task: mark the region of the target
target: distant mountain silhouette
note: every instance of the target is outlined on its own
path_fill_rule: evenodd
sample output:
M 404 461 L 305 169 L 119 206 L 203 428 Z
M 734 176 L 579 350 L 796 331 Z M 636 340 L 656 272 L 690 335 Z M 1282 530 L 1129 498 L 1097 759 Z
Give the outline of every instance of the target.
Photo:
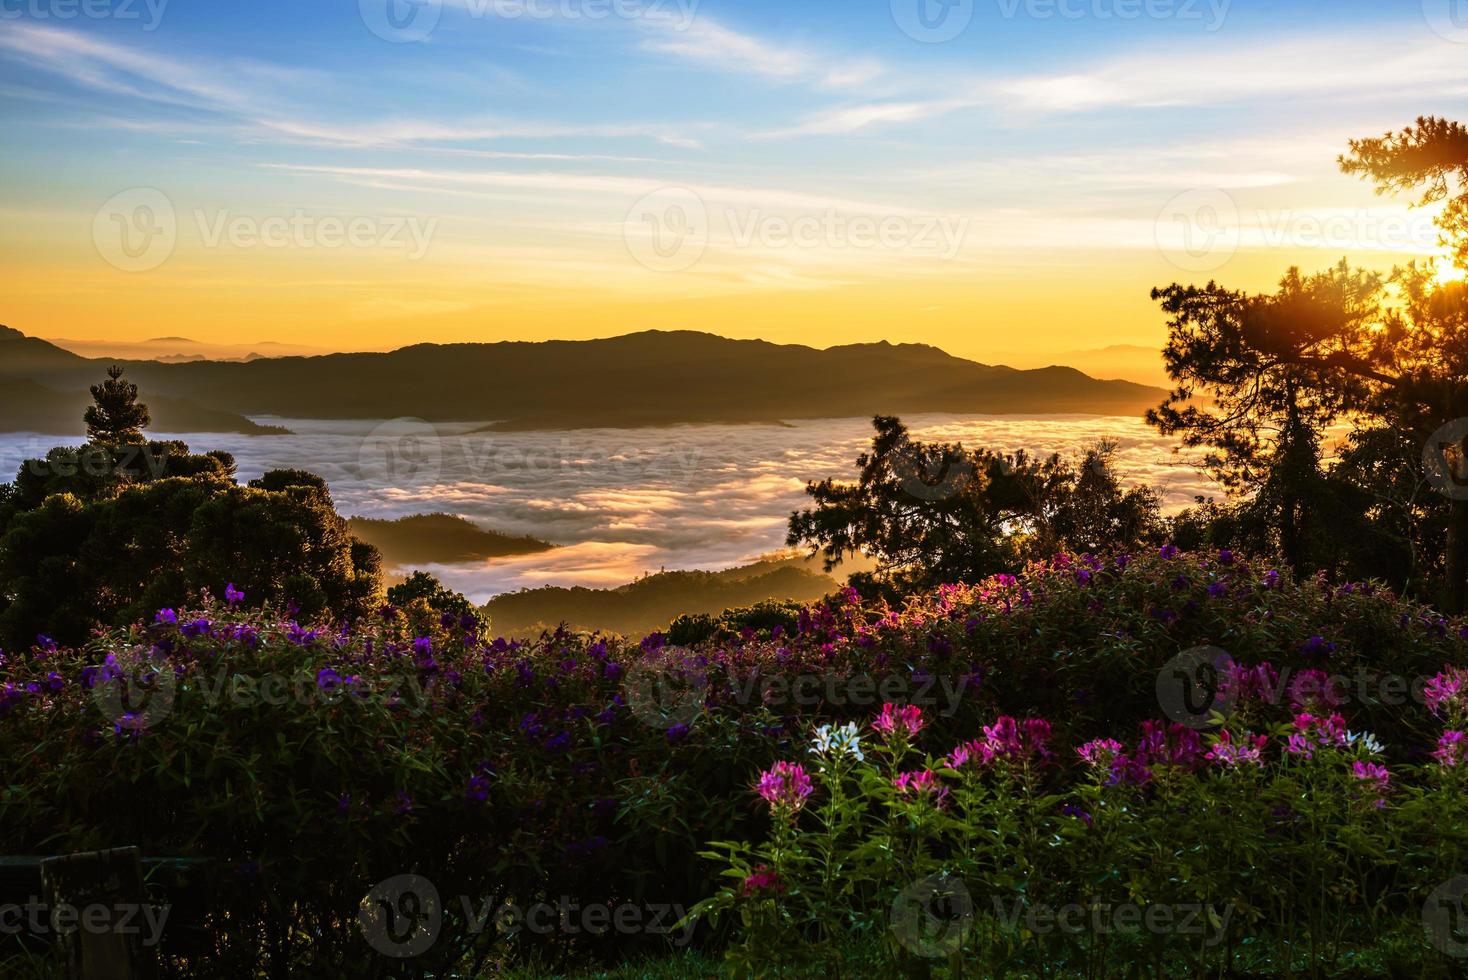
M 821 349 L 753 340 L 732 340 L 704 333 L 651 331 L 602 340 L 412 346 L 388 353 L 352 353 L 233 362 L 160 363 L 152 361 L 121 361 L 147 398 L 165 395 L 236 414 L 337 419 L 416 417 L 432 421 L 484 421 L 508 430 L 654 426 L 683 423 L 767 423 L 785 420 L 931 412 L 1002 414 L 1076 413 L 1137 415 L 1162 401 L 1165 391 L 1130 382 L 1097 380 L 1070 368 L 1054 367 L 1025 371 L 970 362 L 927 345 L 875 343 Z M 87 360 L 36 339 L 0 337 L 0 375 L 25 377 L 57 389 L 79 390 L 96 381 L 108 359 Z M 6 352 L 11 345 L 26 355 L 19 370 Z
M 88 391 L 90 385 L 104 379 L 106 361 L 92 361 L 0 325 L 0 432 L 33 432 L 57 436 L 84 436 L 83 412 L 92 401 Z M 143 399 L 150 407 L 155 432 L 223 432 L 253 434 L 285 433 L 283 428 L 260 425 L 240 415 L 204 406 L 159 392 L 148 392 Z

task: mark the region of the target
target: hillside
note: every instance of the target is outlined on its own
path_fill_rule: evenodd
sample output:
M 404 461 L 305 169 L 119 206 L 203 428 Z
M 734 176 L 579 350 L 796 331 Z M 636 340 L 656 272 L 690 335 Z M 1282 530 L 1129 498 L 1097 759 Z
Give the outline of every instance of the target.
M 428 564 L 446 564 L 479 561 L 491 558 L 534 553 L 552 549 L 554 545 L 536 538 L 511 536 L 484 529 L 462 517 L 443 513 L 410 516 L 394 520 L 355 518 L 349 520 L 349 529 L 354 536 L 376 547 L 382 555 L 384 564 L 394 569 L 409 569 Z
M 1053 367 L 1024 371 L 963 360 L 927 345 L 857 344 L 826 349 L 724 338 L 697 332 L 645 332 L 602 340 L 412 346 L 391 352 L 259 359 L 245 363 L 121 361 L 150 398 L 159 393 L 241 415 L 350 419 L 413 417 L 434 421 L 488 421 L 505 430 L 656 426 L 683 423 L 766 423 L 792 419 L 942 412 L 986 414 L 1077 413 L 1135 415 L 1162 401 L 1163 390 L 1129 382 L 1096 380 L 1070 368 Z M 59 390 L 84 390 L 111 360 L 88 360 L 12 331 L 0 341 L 0 376 L 20 374 Z M 11 351 L 24 354 L 24 367 L 10 360 Z
M 811 569 L 809 561 L 798 557 L 769 559 L 720 572 L 676 571 L 654 574 L 615 589 L 545 587 L 497 596 L 484 606 L 496 634 L 508 636 L 535 636 L 543 629 L 565 623 L 577 631 L 606 631 L 636 637 L 664 627 L 681 614 L 717 614 L 732 608 L 748 607 L 769 600 L 814 601 L 838 589 L 836 579 Z

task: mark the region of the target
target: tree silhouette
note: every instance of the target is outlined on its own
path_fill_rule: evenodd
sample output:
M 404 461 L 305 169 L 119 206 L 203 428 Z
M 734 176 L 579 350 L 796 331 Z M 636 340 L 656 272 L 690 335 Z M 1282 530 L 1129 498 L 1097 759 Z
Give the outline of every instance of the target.
M 1027 560 L 1049 558 L 1061 550 L 1100 552 L 1126 549 L 1161 538 L 1160 506 L 1156 495 L 1146 488 L 1123 490 L 1109 467 L 1110 446 L 1100 446 L 1077 466 L 1054 455 L 1047 458 L 966 449 L 962 445 L 914 442 L 899 418 L 876 416 L 872 447 L 857 459 L 858 477 L 854 484 L 826 479 L 806 486 L 816 506 L 790 515 L 787 542 L 821 554 L 828 572 L 851 554 L 861 553 L 877 561 L 883 582 L 900 592 L 955 582 L 974 582 L 997 573 L 1019 571 Z
M 1455 264 L 1468 271 L 1468 126 L 1435 117 L 1419 117 L 1414 125 L 1378 138 L 1368 138 L 1350 141 L 1350 151 L 1338 159 L 1343 172 L 1374 180 L 1379 194 L 1421 189 L 1420 205 L 1447 199 L 1449 204 L 1437 221 L 1444 234 L 1442 242 L 1453 249 Z
M 106 446 L 134 445 L 144 442 L 142 430 L 150 424 L 151 416 L 146 405 L 137 402 L 138 390 L 137 385 L 121 380 L 125 369 L 115 365 L 108 370 L 108 380 L 89 388 L 95 404 L 87 408 L 84 417 L 89 439 L 96 444 Z
M 1468 437 L 1453 426 L 1468 417 L 1468 285 L 1437 282 L 1431 267 L 1414 262 L 1392 273 L 1400 302 L 1388 309 L 1380 301 L 1384 283 L 1375 275 L 1351 271 L 1344 263 L 1324 275 L 1303 278 L 1292 269 L 1275 296 L 1249 298 L 1211 283 L 1205 287 L 1174 285 L 1154 292 L 1172 318 L 1166 360 L 1178 390 L 1148 417 L 1165 432 L 1184 432 L 1185 441 L 1218 449 L 1213 461 L 1221 475 L 1263 500 L 1270 486 L 1275 498 L 1272 520 L 1284 551 L 1302 553 L 1298 522 L 1319 519 L 1325 484 L 1311 486 L 1322 430 L 1333 419 L 1349 415 L 1359 433 L 1381 426 L 1406 434 L 1423 451 L 1453 435 L 1441 452 L 1459 471 L 1468 457 Z M 1439 224 L 1460 265 L 1468 269 L 1468 128 L 1428 117 L 1398 134 L 1356 141 L 1339 163 L 1346 172 L 1372 177 L 1381 193 L 1423 186 L 1422 203 L 1452 198 Z M 1468 609 L 1468 499 L 1458 493 L 1449 501 L 1443 566 L 1444 604 L 1452 613 Z M 1219 399 L 1216 412 L 1186 404 L 1199 388 Z
M 1364 343 L 1380 313 L 1381 276 L 1352 270 L 1344 262 L 1328 272 L 1308 277 L 1291 268 L 1275 294 L 1251 296 L 1210 283 L 1204 287 L 1174 285 L 1152 292 L 1170 318 L 1164 363 L 1176 386 L 1166 401 L 1146 417 L 1164 435 L 1180 435 L 1185 447 L 1206 447 L 1205 465 L 1228 493 L 1246 502 L 1239 514 L 1242 542 L 1278 551 L 1298 573 L 1313 570 L 1324 564 L 1313 541 L 1322 535 L 1329 487 L 1321 467 L 1321 439 L 1326 428 L 1367 400 L 1370 388 L 1321 363 Z

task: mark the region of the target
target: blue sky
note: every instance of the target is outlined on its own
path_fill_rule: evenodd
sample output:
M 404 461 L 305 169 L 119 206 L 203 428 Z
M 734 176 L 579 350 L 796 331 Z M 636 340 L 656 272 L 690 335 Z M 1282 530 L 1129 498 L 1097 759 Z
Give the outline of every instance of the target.
M 1468 98 L 1468 0 L 1315 3 L 1206 0 L 960 0 L 947 13 L 932 0 L 861 2 L 494 0 L 204 3 L 197 0 L 0 0 L 0 212 L 8 226 L 0 252 L 19 285 L 0 321 L 47 335 L 153 336 L 168 328 L 224 337 L 249 321 L 267 339 L 309 338 L 323 345 L 607 334 L 647 326 L 684 326 L 787 340 L 916 339 L 972 354 L 1001 345 L 1054 352 L 1104 342 L 1146 342 L 1160 331 L 1144 293 L 1180 268 L 1166 240 L 1179 194 L 1222 199 L 1244 229 L 1218 268 L 1191 269 L 1262 289 L 1292 261 L 1324 266 L 1344 253 L 1376 265 L 1426 249 L 1380 229 L 1382 203 L 1332 164 L 1349 137 L 1378 133 L 1429 112 L 1462 118 Z M 413 258 L 366 249 L 220 247 L 201 233 L 218 214 L 261 220 L 298 211 L 433 223 L 432 250 Z M 164 264 L 137 274 L 99 262 L 94 219 L 117 194 L 160 188 L 178 219 L 177 245 Z M 681 269 L 646 268 L 632 215 L 662 188 L 690 188 L 709 223 L 696 263 Z M 888 248 L 853 247 L 840 230 L 794 248 L 765 234 L 760 220 L 825 218 L 830 211 L 917 223 Z M 933 251 L 914 244 L 927 218 L 963 224 L 962 247 Z M 1055 313 L 1037 328 L 1024 310 L 1046 286 Z M 1343 234 L 1311 236 L 1309 221 L 1341 214 Z M 755 241 L 738 241 L 746 220 L 761 229 Z M 388 3 L 406 33 L 388 27 Z

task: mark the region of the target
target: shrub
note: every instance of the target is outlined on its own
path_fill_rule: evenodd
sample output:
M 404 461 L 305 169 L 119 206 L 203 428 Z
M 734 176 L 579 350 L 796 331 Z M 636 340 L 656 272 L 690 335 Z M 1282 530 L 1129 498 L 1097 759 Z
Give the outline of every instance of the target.
M 480 638 L 475 621 L 416 602 L 403 609 L 387 607 L 346 628 L 296 623 L 274 607 L 247 611 L 232 588 L 225 603 L 167 610 L 74 647 L 44 642 L 0 660 L 0 752 L 12 764 L 0 798 L 0 849 L 18 855 L 137 844 L 147 854 L 209 858 L 215 870 L 209 942 L 190 952 L 167 946 L 175 972 L 195 975 L 297 970 L 313 975 L 470 971 L 514 960 L 557 965 L 666 949 L 671 937 L 647 929 L 507 936 L 475 912 L 542 901 L 636 909 L 665 904 L 684 913 L 715 890 L 719 869 L 698 858 L 708 841 L 764 841 L 773 826 L 749 789 L 776 761 L 806 761 L 811 726 L 867 722 L 881 701 L 906 701 L 923 708 L 923 744 L 944 749 L 974 738 L 1001 715 L 1049 719 L 1057 758 L 1098 736 L 1134 743 L 1141 723 L 1158 717 L 1157 676 L 1181 651 L 1206 643 L 1227 648 L 1240 669 L 1224 675 L 1221 689 L 1260 734 L 1294 716 L 1291 693 L 1313 698 L 1297 672 L 1310 668 L 1352 677 L 1357 670 L 1424 678 L 1468 661 L 1468 628 L 1369 585 L 1302 581 L 1226 554 L 1177 555 L 1170 549 L 1133 559 L 1062 556 L 1012 577 L 938 589 L 897 609 L 844 592 L 763 629 L 722 630 L 689 649 L 651 635 L 639 645 L 554 631 L 529 644 Z M 379 883 L 408 873 L 433 881 L 442 900 L 443 930 L 432 948 L 402 964 L 367 945 L 355 922 L 361 900 Z M 1367 678 L 1333 709 L 1383 740 L 1393 774 L 1429 758 L 1443 727 L 1419 699 L 1384 697 L 1381 677 Z M 1126 839 L 1160 848 L 1135 887 L 1166 888 L 1165 874 L 1173 847 L 1206 847 L 1204 823 L 1169 830 L 1167 806 L 1150 803 Z M 1007 806 L 1039 807 L 1029 833 L 1080 833 L 1054 813 L 1082 767 L 1075 758 Z M 124 691 L 164 694 L 165 713 L 119 698 Z M 1402 774 L 1401 810 L 1424 783 Z M 936 827 L 934 841 L 954 841 L 955 827 Z M 719 943 L 727 934 L 706 929 L 701 942 Z M 1209 810 L 1249 803 L 1239 794 Z

